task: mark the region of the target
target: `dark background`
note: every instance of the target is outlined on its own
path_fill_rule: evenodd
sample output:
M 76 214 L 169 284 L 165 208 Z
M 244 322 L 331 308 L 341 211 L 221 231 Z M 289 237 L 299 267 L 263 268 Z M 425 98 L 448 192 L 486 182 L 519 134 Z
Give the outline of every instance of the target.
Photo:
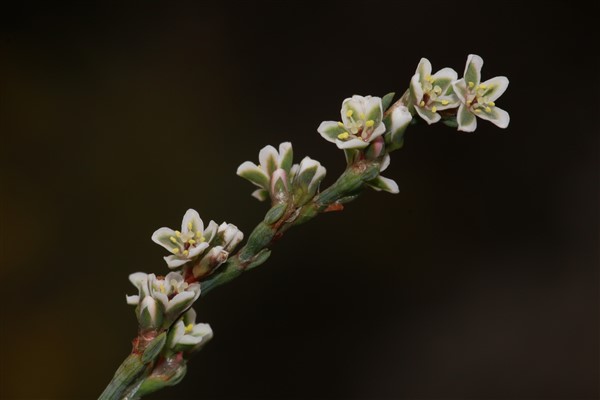
M 338 119 L 341 100 L 353 94 L 381 95 L 404 91 L 421 56 L 428 57 L 436 70 L 449 65 L 461 74 L 469 52 L 484 57 L 483 79 L 506 74 L 511 86 L 498 103 L 511 113 L 511 125 L 504 131 L 480 120 L 476 134 L 461 134 L 440 124 L 409 129 L 404 149 L 394 154 L 388 175 L 402 187 L 399 195 L 369 192 L 341 213 L 325 215 L 285 236 L 266 265 L 217 290 L 196 304 L 200 320 L 212 324 L 216 338 L 191 362 L 184 382 L 151 398 L 239 399 L 243 398 L 598 399 L 599 353 L 598 310 L 598 53 L 595 41 L 597 11 L 572 2 L 530 4 L 486 2 L 374 2 L 317 4 L 283 2 L 230 4 L 133 2 L 112 6 L 96 6 L 86 2 L 65 5 L 29 3 L 3 11 L 0 47 L 1 113 L 0 192 L 2 292 L 1 323 L 1 398 L 96 398 L 128 352 L 136 327 L 133 309 L 125 304 L 125 294 L 135 293 L 126 276 L 135 271 L 165 273 L 164 251 L 149 239 L 158 226 L 177 226 L 187 208 L 196 208 L 205 220 L 234 222 L 248 234 L 267 208 L 249 196 L 253 186 L 235 176 L 236 167 L 245 160 L 256 160 L 261 146 L 292 140 L 297 160 L 308 154 L 328 167 L 328 184 L 343 170 L 343 154 L 320 137 L 315 129 L 322 120 Z

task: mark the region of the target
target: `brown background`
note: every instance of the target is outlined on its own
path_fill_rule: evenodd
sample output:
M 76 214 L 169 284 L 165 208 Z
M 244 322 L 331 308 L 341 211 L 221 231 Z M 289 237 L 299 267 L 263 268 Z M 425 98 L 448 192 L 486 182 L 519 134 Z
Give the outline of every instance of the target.
M 132 271 L 165 272 L 164 251 L 149 240 L 159 226 L 176 226 L 187 208 L 196 208 L 204 219 L 233 222 L 248 233 L 266 209 L 249 196 L 252 186 L 234 175 L 237 165 L 248 159 L 256 160 L 260 147 L 291 139 L 298 159 L 307 154 L 328 166 L 328 184 L 343 168 L 343 154 L 316 134 L 319 122 L 337 118 L 341 101 L 354 93 L 380 95 L 405 89 L 421 56 L 429 57 L 436 69 L 450 65 L 460 72 L 469 52 L 485 58 L 484 77 L 507 75 L 512 84 L 498 104 L 510 111 L 512 122 L 505 132 L 481 121 L 476 134 L 460 134 L 443 126 L 410 128 L 404 150 L 395 153 L 388 173 L 402 187 L 399 196 L 369 192 L 342 213 L 327 215 L 289 233 L 277 246 L 267 265 L 212 293 L 198 304 L 199 320 L 211 323 L 216 338 L 192 363 L 184 383 L 151 398 L 239 399 L 244 398 L 420 398 L 592 399 L 598 397 L 598 53 L 593 39 L 595 11 L 572 2 L 543 2 L 526 9 L 518 3 L 400 2 L 330 3 L 312 6 L 300 1 L 232 4 L 131 2 L 110 7 L 85 2 L 65 5 L 29 3 L 4 11 L 0 44 L 1 115 L 0 192 L 2 292 L 0 397 L 15 399 L 47 398 L 56 399 L 96 398 L 128 351 L 136 327 L 132 308 L 125 305 L 125 294 L 135 292 L 126 279 Z

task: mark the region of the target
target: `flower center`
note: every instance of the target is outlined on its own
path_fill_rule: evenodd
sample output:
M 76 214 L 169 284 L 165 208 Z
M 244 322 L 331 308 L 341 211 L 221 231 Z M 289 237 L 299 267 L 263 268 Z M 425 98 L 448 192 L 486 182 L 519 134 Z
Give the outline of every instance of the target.
M 351 135 L 355 138 L 358 138 L 366 142 L 370 137 L 374 129 L 373 128 L 375 121 L 373 120 L 366 120 L 366 117 L 364 113 L 359 113 L 356 120 L 353 110 L 348 110 L 346 115 L 350 123 L 346 124 L 342 122 L 338 122 L 339 126 L 346 129 L 346 131 L 338 135 L 338 139 L 343 140 L 349 139 Z
M 176 246 L 171 249 L 173 254 L 180 254 L 186 258 L 189 254 L 189 249 L 196 246 L 197 244 L 205 241 L 204 237 L 200 231 L 193 232 L 192 230 L 193 226 L 191 222 L 188 225 L 188 232 L 182 233 L 179 231 L 175 231 L 175 236 L 172 236 L 168 239 Z
M 492 88 L 484 84 L 475 85 L 474 82 L 468 82 L 467 97 L 467 106 L 471 108 L 475 113 L 479 113 L 483 111 L 487 113 L 492 112 L 492 107 L 496 106 L 494 102 L 489 100 L 488 94 Z

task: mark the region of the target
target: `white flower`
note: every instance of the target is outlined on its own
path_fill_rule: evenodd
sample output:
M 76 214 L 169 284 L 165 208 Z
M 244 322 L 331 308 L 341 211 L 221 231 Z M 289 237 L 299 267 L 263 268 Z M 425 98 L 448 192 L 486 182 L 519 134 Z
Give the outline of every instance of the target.
M 194 310 L 191 307 L 174 325 L 170 331 L 167 340 L 167 344 L 168 348 L 175 352 L 185 351 L 189 352 L 194 351 L 208 342 L 213 336 L 212 330 L 209 324 L 195 322 L 196 314 Z
M 269 145 L 264 147 L 259 154 L 259 165 L 258 166 L 252 162 L 248 161 L 241 164 L 236 171 L 238 175 L 248 180 L 259 188 L 252 193 L 252 196 L 263 202 L 268 198 L 272 188 L 283 173 L 284 177 L 289 172 L 293 162 L 293 150 L 290 142 L 284 142 L 279 145 L 279 152 L 274 147 Z
M 341 149 L 358 149 L 367 147 L 373 140 L 385 133 L 386 128 L 382 120 L 383 116 L 382 101 L 379 97 L 353 95 L 352 98 L 348 98 L 343 101 L 341 111 L 341 122 L 331 121 L 323 121 L 317 129 L 323 138 L 330 142 L 335 143 Z
M 422 58 L 410 83 L 410 89 L 411 101 L 417 113 L 429 124 L 437 122 L 441 119 L 439 111 L 457 107 L 459 102 L 457 97 L 452 92 L 452 82 L 457 79 L 457 72 L 450 68 L 444 68 L 432 75 L 432 67 L 430 62 L 426 58 Z
M 391 179 L 383 177 L 379 175 L 378 177 L 366 183 L 371 187 L 377 191 L 386 191 L 395 194 L 399 193 L 399 188 L 396 182 Z M 390 164 L 391 159 L 388 153 L 383 158 L 380 168 L 380 173 L 387 169 Z
M 224 250 L 228 252 L 232 252 L 243 239 L 244 235 L 235 225 L 224 222 L 218 227 L 216 235 L 214 239 L 210 244 L 217 246 L 222 246 Z
M 138 316 L 141 325 L 149 325 L 142 321 L 146 312 L 149 316 L 148 318 L 153 328 L 158 328 L 161 322 L 165 317 L 165 324 L 170 324 L 176 318 L 198 298 L 200 294 L 200 284 L 196 283 L 188 284 L 180 273 L 176 272 L 171 272 L 164 277 L 158 277 L 154 274 L 148 274 L 139 272 L 130 275 L 129 280 L 139 291 L 138 295 L 126 296 L 127 303 L 131 305 L 138 305 Z
M 453 82 L 454 91 L 461 103 L 457 115 L 458 130 L 467 132 L 471 132 L 475 130 L 477 126 L 476 116 L 483 119 L 490 121 L 500 128 L 505 128 L 509 125 L 510 119 L 509 115 L 506 111 L 496 107 L 495 102 L 507 89 L 509 82 L 508 78 L 503 76 L 495 77 L 480 84 L 481 76 L 481 69 L 483 65 L 483 61 L 480 56 L 471 54 L 468 57 L 463 78 Z
M 174 269 L 196 258 L 206 250 L 217 229 L 217 225 L 214 221 L 210 221 L 209 226 L 204 230 L 204 224 L 197 211 L 190 209 L 185 213 L 182 223 L 181 231 L 164 227 L 156 230 L 152 236 L 153 241 L 170 251 L 173 254 L 164 258 L 169 268 Z

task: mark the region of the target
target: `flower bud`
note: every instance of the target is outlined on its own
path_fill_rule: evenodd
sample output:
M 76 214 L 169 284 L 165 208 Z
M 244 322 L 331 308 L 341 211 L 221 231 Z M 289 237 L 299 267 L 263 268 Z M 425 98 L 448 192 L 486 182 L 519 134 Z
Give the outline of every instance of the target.
M 296 205 L 301 206 L 305 204 L 314 197 L 319 187 L 320 182 L 322 181 L 326 174 L 326 170 L 318 161 L 314 160 L 309 157 L 305 157 L 301 162 L 294 176 L 293 187 L 294 201 Z
M 222 264 L 227 261 L 229 253 L 221 246 L 215 246 L 203 257 L 197 265 L 195 265 L 192 272 L 193 272 L 194 277 L 198 279 L 208 275 L 211 273 Z

